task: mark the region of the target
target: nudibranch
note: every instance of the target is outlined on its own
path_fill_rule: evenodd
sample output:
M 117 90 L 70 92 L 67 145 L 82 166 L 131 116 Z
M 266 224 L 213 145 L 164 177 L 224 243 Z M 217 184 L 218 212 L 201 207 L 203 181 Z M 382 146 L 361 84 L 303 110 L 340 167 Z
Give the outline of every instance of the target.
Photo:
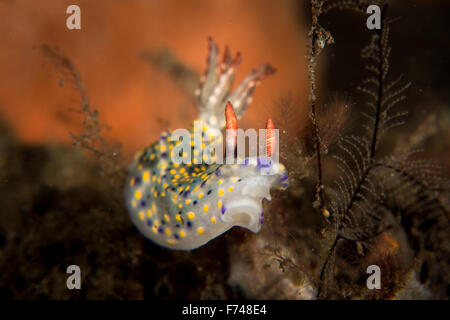
M 267 123 L 265 142 L 265 155 L 242 158 L 234 163 L 224 163 L 216 161 L 216 153 L 202 153 L 213 143 L 221 143 L 224 139 L 212 132 L 220 132 L 226 127 L 226 146 L 232 148 L 236 141 L 237 119 L 242 116 L 251 101 L 255 87 L 267 76 L 275 71 L 270 65 L 264 64 L 252 71 L 235 90 L 231 91 L 234 76 L 241 59 L 239 52 L 232 58 L 227 47 L 222 58 L 219 62 L 219 50 L 214 42 L 210 37 L 207 68 L 195 93 L 200 114 L 197 120 L 202 126 L 194 126 L 188 131 L 190 139 L 188 152 L 177 150 L 182 141 L 176 139 L 169 131 L 163 131 L 159 140 L 151 146 L 136 153 L 134 160 L 129 169 L 129 177 L 126 184 L 125 197 L 131 219 L 140 232 L 159 245 L 172 249 L 187 250 L 198 248 L 235 226 L 240 226 L 255 232 L 259 231 L 263 222 L 262 199 L 271 200 L 270 189 L 284 189 L 288 187 L 286 169 L 282 164 L 272 160 L 271 155 L 275 152 L 276 144 L 274 124 L 270 117 Z M 172 160 L 176 154 L 187 161 L 180 163 Z M 262 174 L 263 169 L 271 174 Z

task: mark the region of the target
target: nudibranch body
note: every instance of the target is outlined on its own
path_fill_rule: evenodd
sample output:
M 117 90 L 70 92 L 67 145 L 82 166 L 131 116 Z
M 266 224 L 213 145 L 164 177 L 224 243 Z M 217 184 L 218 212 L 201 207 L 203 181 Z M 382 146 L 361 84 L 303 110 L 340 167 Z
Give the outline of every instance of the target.
M 190 154 L 179 150 L 180 141 L 174 138 L 169 131 L 164 131 L 158 141 L 149 147 L 138 152 L 131 166 L 125 194 L 127 205 L 132 221 L 143 234 L 159 245 L 173 249 L 188 250 L 200 247 L 234 226 L 244 227 L 254 232 L 258 232 L 263 222 L 262 199 L 270 199 L 271 188 L 287 189 L 287 174 L 283 165 L 269 158 L 275 145 L 273 133 L 274 126 L 270 117 L 267 124 L 267 139 L 266 143 L 267 155 L 246 158 L 236 163 L 226 164 L 215 162 L 215 153 L 202 153 L 212 143 L 220 143 L 221 137 L 211 133 L 227 128 L 226 144 L 234 143 L 233 129 L 237 129 L 236 119 L 244 113 L 250 102 L 255 87 L 265 77 L 275 71 L 268 65 L 262 65 L 256 69 L 230 94 L 230 90 L 236 69 L 240 62 L 239 53 L 232 60 L 227 49 L 221 62 L 218 61 L 218 51 L 214 42 L 209 38 L 210 53 L 207 61 L 208 67 L 196 92 L 197 100 L 200 111 L 200 130 L 194 126 L 190 131 Z M 187 161 L 181 163 L 173 161 L 175 153 Z

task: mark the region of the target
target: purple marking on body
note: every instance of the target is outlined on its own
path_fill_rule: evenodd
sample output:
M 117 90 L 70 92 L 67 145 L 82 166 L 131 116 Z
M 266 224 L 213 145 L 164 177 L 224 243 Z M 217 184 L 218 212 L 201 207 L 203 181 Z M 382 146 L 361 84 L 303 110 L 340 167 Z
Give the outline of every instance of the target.
M 224 214 L 226 210 L 226 208 L 223 204 L 221 208 L 221 213 Z
M 183 195 L 184 198 L 188 197 L 188 196 L 190 193 L 189 189 L 188 191 L 185 191 Z
M 271 166 L 271 160 L 267 158 L 263 157 L 258 157 L 257 160 L 257 167 L 260 168 L 270 168 Z
M 286 173 L 280 180 L 280 182 L 284 182 L 288 179 L 288 175 Z
M 141 178 L 140 176 L 136 176 L 134 179 L 134 181 L 133 185 L 140 185 L 141 183 Z
M 219 170 L 218 168 L 215 172 L 216 177 L 217 176 L 221 176 L 220 168 Z
M 201 187 L 202 188 L 205 186 L 206 182 L 206 180 L 202 182 Z
M 141 207 L 145 207 L 146 205 L 146 201 L 145 200 L 141 200 Z
M 244 163 L 244 164 L 246 167 L 249 163 L 249 159 L 247 158 L 245 158 Z

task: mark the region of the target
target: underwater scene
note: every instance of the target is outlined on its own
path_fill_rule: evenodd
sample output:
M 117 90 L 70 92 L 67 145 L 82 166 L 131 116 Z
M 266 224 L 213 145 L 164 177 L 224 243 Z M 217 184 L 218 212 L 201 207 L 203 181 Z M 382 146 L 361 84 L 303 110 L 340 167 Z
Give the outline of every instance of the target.
M 450 2 L 443 0 L 248 0 L 94 0 L 0 0 L 0 264 L 0 300 L 243 300 L 302 300 L 449 300 L 450 289 L 450 41 Z M 191 305 L 179 315 L 214 314 Z M 239 310 L 248 315 L 267 312 L 262 304 Z

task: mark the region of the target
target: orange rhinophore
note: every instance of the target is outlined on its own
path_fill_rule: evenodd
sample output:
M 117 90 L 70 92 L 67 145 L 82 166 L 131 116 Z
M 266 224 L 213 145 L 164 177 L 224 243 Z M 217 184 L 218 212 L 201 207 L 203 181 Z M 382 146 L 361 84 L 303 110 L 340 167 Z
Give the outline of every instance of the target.
M 228 101 L 226 107 L 225 111 L 226 123 L 226 129 L 232 129 L 237 130 L 237 118 L 232 105 L 230 101 Z
M 274 125 L 273 121 L 271 117 L 269 117 L 267 121 L 266 128 L 266 152 L 268 157 L 271 157 L 273 153 L 276 146 L 275 134 L 274 129 Z
M 227 152 L 233 152 L 235 148 L 236 144 L 237 134 L 237 118 L 232 105 L 230 101 L 228 101 L 225 109 L 226 127 L 226 140 Z

